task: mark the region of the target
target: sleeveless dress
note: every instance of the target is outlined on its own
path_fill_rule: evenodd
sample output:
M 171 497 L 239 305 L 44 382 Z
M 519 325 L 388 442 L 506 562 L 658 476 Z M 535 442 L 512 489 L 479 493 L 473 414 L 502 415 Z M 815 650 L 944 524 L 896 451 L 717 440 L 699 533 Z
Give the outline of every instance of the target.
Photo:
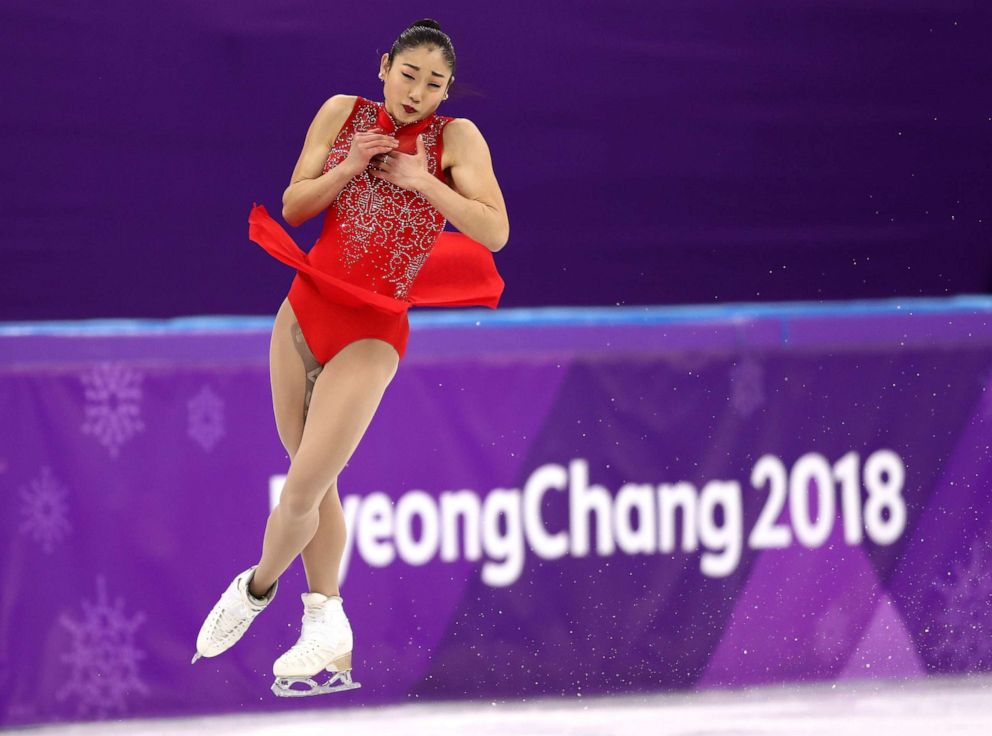
M 371 336 L 389 342 L 403 359 L 409 335 L 409 306 L 485 306 L 495 309 L 505 286 L 489 249 L 461 233 L 443 231 L 447 219 L 421 194 L 372 176 L 375 166 L 372 161 L 364 171 L 350 179 L 326 211 L 321 234 L 309 252 L 305 254 L 262 205 L 254 204 L 249 215 L 249 238 L 274 257 L 298 270 L 287 294 L 307 346 L 321 366 L 350 342 Z M 399 140 L 398 152 L 415 153 L 417 134 L 423 135 L 428 171 L 444 182 L 441 166 L 443 128 L 454 118 L 436 115 L 399 126 L 382 104 L 358 96 L 325 161 L 325 173 L 347 157 L 354 134 L 377 126 Z

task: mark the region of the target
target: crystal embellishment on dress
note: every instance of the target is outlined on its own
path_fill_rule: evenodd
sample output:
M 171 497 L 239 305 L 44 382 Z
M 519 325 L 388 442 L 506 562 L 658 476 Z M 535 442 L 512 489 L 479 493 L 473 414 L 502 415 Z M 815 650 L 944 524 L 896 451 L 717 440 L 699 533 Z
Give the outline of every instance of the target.
M 340 276 L 372 290 L 400 299 L 405 299 L 418 272 L 426 261 L 437 238 L 444 228 L 447 220 L 421 193 L 402 188 L 386 180 L 373 176 L 374 165 L 371 161 L 364 173 L 352 178 L 341 190 L 328 211 L 320 240 L 311 253 Z M 436 115 L 401 127 L 382 105 L 362 98 L 338 135 L 325 162 L 324 172 L 341 163 L 346 157 L 355 133 L 378 126 L 389 129 L 383 124 L 387 119 L 393 129 L 391 135 L 399 134 L 402 140 L 407 131 L 419 130 L 425 147 L 427 169 L 432 176 L 437 176 L 440 159 L 439 146 L 444 127 L 453 118 Z M 330 246 L 337 250 L 335 254 L 315 253 Z M 327 235 L 332 235 L 333 245 L 322 243 Z

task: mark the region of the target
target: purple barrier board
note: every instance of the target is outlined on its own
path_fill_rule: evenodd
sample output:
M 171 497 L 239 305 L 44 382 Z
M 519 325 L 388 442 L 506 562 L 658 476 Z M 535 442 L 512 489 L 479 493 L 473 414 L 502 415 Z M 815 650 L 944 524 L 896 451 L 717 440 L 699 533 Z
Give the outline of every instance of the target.
M 761 683 L 909 677 L 992 670 L 992 503 L 992 298 L 743 307 L 414 311 L 408 353 L 361 443 L 338 480 L 349 528 L 340 589 L 355 634 L 354 675 L 360 690 L 287 701 L 270 694 L 272 661 L 297 638 L 305 583 L 299 560 L 284 574 L 277 598 L 232 650 L 189 666 L 200 622 L 233 576 L 258 560 L 265 521 L 289 466 L 272 415 L 267 356 L 271 318 L 0 324 L 0 571 L 0 725 L 398 703 L 414 700 L 499 699 L 748 686 Z

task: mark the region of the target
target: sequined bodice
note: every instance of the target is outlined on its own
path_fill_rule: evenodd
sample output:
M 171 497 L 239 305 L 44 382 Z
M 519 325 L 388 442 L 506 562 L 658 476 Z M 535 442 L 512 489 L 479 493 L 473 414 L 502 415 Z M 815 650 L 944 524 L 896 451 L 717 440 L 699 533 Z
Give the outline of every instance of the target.
M 370 163 L 369 167 L 348 182 L 327 210 L 321 235 L 309 254 L 310 262 L 322 269 L 369 289 L 400 299 L 405 299 L 412 283 L 445 225 L 446 219 L 423 195 L 371 175 L 374 165 Z M 358 97 L 351 113 L 334 142 L 324 166 L 324 173 L 340 163 L 347 157 L 354 134 L 378 126 L 399 139 L 401 150 L 415 150 L 415 138 L 418 133 L 423 137 L 429 173 L 443 180 L 440 168 L 443 128 L 453 118 L 436 115 L 398 127 L 382 104 Z

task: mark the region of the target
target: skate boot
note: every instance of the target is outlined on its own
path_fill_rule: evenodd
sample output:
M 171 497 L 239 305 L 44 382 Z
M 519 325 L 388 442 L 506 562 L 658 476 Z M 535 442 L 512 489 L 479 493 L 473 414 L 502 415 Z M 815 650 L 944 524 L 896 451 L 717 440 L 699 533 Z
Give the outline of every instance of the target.
M 201 657 L 213 657 L 225 651 L 239 640 L 255 617 L 272 601 L 276 594 L 278 586 L 278 579 L 270 588 L 263 599 L 257 599 L 247 591 L 257 565 L 241 573 L 233 580 L 210 612 L 200 629 L 196 644 L 197 651 L 190 663 L 194 663 Z
M 301 595 L 304 605 L 301 636 L 295 644 L 274 662 L 273 671 L 276 679 L 272 686 L 274 694 L 281 697 L 301 697 L 341 691 L 360 687 L 360 683 L 353 682 L 351 676 L 351 659 L 353 643 L 353 636 L 350 624 L 344 612 L 342 597 L 309 592 Z M 323 671 L 333 673 L 324 683 L 318 684 L 314 679 Z M 293 689 L 293 685 L 299 683 L 305 685 L 308 689 Z

